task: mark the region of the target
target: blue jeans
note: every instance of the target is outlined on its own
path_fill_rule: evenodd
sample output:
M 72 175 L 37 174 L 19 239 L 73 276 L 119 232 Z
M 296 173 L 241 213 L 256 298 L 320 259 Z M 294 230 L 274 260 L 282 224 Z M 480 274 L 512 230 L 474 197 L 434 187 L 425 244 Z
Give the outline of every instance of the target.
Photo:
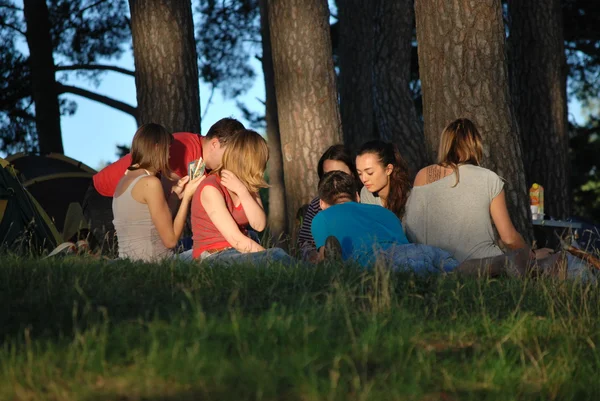
M 205 252 L 198 259 L 199 261 L 220 264 L 250 264 L 260 266 L 274 262 L 288 266 L 296 264 L 297 260 L 290 256 L 282 248 L 270 248 L 263 251 L 251 253 L 242 253 L 232 248 L 212 254 Z M 175 258 L 184 261 L 193 261 L 192 253 L 193 249 L 176 255 Z
M 381 252 L 380 256 L 391 266 L 393 270 L 403 271 L 411 271 L 420 275 L 425 274 L 449 272 L 455 269 L 459 264 L 452 256 L 449 252 L 439 248 L 421 244 L 408 244 L 404 245 L 395 245 L 386 250 Z
M 271 263 L 277 263 L 289 266 L 297 263 L 297 261 L 280 248 L 270 248 L 260 252 L 242 253 L 232 248 L 213 254 L 208 254 L 204 253 L 200 258 L 202 262 L 206 262 L 220 264 L 249 264 L 258 267 Z

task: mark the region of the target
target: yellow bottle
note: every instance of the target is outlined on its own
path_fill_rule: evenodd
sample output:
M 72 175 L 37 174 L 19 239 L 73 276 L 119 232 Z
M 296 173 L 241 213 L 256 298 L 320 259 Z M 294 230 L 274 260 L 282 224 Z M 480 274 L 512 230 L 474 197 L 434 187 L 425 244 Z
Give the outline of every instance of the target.
M 537 206 L 538 214 L 543 217 L 544 213 L 544 190 L 542 186 L 536 183 L 534 183 L 531 187 L 529 191 L 530 199 L 530 206 Z

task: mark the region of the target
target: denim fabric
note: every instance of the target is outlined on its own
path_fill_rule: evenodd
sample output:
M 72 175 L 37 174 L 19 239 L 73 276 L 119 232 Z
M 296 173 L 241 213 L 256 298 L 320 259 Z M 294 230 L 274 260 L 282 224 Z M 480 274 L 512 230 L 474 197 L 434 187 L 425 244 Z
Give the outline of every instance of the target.
M 297 263 L 297 261 L 286 253 L 282 248 L 269 248 L 264 251 L 249 253 L 241 253 L 234 249 L 228 249 L 214 254 L 202 253 L 201 258 L 202 262 L 206 262 L 220 264 L 252 264 L 253 266 L 260 267 L 272 262 L 282 264 L 287 266 L 292 265 Z
M 420 244 L 408 244 L 406 245 L 396 245 L 386 250 L 381 252 L 380 256 L 384 261 L 388 263 L 393 270 L 402 271 L 412 271 L 419 275 L 437 273 L 451 272 L 459 265 L 458 261 L 454 259 L 450 253 L 439 248 Z

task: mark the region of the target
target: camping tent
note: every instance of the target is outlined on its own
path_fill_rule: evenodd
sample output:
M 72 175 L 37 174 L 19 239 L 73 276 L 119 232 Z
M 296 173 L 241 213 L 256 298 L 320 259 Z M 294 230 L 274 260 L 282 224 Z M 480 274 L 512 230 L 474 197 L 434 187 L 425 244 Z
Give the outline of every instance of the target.
M 23 185 L 40 204 L 51 218 L 58 230 L 63 232 L 65 219 L 70 203 L 81 203 L 96 171 L 81 162 L 60 154 L 35 155 L 19 153 L 6 158 L 17 171 Z
M 53 249 L 62 241 L 60 236 L 48 216 L 36 200 L 21 184 L 17 178 L 15 170 L 8 161 L 0 158 L 0 248 L 16 250 L 22 245 L 34 251 L 40 251 L 44 249 Z

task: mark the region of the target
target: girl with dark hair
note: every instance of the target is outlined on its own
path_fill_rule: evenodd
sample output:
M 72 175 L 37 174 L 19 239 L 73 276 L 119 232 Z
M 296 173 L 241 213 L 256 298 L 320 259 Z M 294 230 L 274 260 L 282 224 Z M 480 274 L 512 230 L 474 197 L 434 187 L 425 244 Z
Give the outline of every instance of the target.
M 341 171 L 357 178 L 353 159 L 348 149 L 343 144 L 337 144 L 328 148 L 323 154 L 318 162 L 317 171 L 320 180 L 326 173 L 333 171 Z M 317 251 L 313 237 L 311 233 L 311 226 L 313 218 L 321 211 L 320 203 L 320 199 L 317 195 L 310 203 L 302 221 L 302 224 L 299 233 L 297 246 L 301 253 L 303 260 L 315 262 L 317 258 Z
M 405 207 L 411 188 L 411 184 L 406 163 L 402 157 L 396 145 L 379 140 L 373 140 L 362 145 L 356 157 L 357 174 L 364 186 L 360 193 L 361 203 L 374 204 L 383 206 L 392 211 L 401 220 L 405 212 Z

